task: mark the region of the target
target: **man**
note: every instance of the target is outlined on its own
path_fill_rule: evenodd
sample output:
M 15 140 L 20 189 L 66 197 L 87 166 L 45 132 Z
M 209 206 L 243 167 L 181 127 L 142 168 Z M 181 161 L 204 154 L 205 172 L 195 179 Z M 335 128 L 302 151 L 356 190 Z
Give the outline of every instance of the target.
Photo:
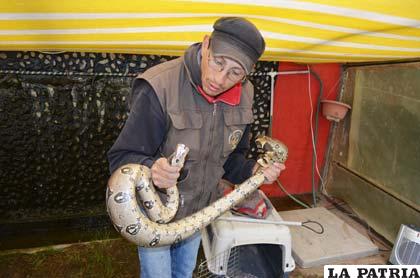
M 180 207 L 174 219 L 181 219 L 205 207 L 220 197 L 217 188 L 218 182 L 223 178 L 235 184 L 242 183 L 259 168 L 255 161 L 246 159 L 249 143 L 250 124 L 253 120 L 252 104 L 253 100 L 253 86 L 246 78 L 265 49 L 264 39 L 254 25 L 246 19 L 235 17 L 217 19 L 211 36 L 205 36 L 202 43 L 194 44 L 187 49 L 183 57 L 155 66 L 138 76 L 133 84 L 132 103 L 130 114 L 117 140 L 108 153 L 111 173 L 121 166 L 130 163 L 139 163 L 151 168 L 153 184 L 161 191 L 177 184 L 180 192 Z M 200 240 L 199 233 L 175 245 L 158 248 L 139 248 L 142 278 L 155 277 L 191 277 L 195 266 Z M 174 151 L 178 143 L 186 144 L 190 150 L 183 168 L 171 166 L 167 159 Z M 283 164 L 275 164 L 263 170 L 268 183 L 273 182 L 284 168 Z

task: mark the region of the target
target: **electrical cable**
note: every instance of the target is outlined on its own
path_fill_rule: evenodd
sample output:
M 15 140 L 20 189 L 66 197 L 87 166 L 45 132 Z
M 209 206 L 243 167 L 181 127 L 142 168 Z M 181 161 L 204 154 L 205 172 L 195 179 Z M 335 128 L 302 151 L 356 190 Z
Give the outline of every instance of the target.
M 276 183 L 283 192 L 289 197 L 297 203 L 302 206 L 306 208 L 310 208 L 310 206 L 304 202 L 300 200 L 291 194 L 283 187 L 278 178 L 276 179 Z
M 324 188 L 324 181 L 321 175 L 318 167 L 317 160 L 316 144 L 318 132 L 318 120 L 320 107 L 320 103 L 322 98 L 323 92 L 323 84 L 318 74 L 310 69 L 309 65 L 306 66 L 310 74 L 308 74 L 308 92 L 310 103 L 311 111 L 310 118 L 311 134 L 313 151 L 312 168 L 312 185 L 314 205 L 316 207 L 315 187 L 315 171 L 319 177 L 321 185 L 321 188 Z M 322 191 L 321 191 L 326 198 L 336 207 L 343 212 L 358 222 L 365 226 L 368 236 L 373 243 L 375 243 L 372 235 L 371 228 L 367 221 L 361 218 L 356 214 L 349 212 L 345 209 L 339 204 L 332 200 L 330 196 Z M 313 115 L 312 102 L 312 95 L 311 88 L 310 75 L 313 75 L 318 81 L 320 85 L 320 91 L 317 102 L 317 106 L 315 118 L 315 130 L 313 129 L 312 120 Z M 389 249 L 377 249 L 383 252 L 390 251 Z
M 308 91 L 310 102 L 310 107 L 311 111 L 310 115 L 310 119 L 311 137 L 313 150 L 312 163 L 312 191 L 313 207 L 316 207 L 316 199 L 315 176 L 315 170 L 319 177 L 322 184 L 323 184 L 323 180 L 318 167 L 317 162 L 316 144 L 318 131 L 318 120 L 320 108 L 321 99 L 323 94 L 323 84 L 321 79 L 318 74 L 310 69 L 309 65 L 307 65 L 307 70 L 305 71 L 271 72 L 267 74 L 271 76 L 271 101 L 273 102 L 274 79 L 277 75 L 286 74 L 307 74 L 308 78 Z M 317 105 L 315 119 L 315 131 L 313 128 L 313 124 L 312 122 L 313 116 L 312 97 L 310 77 L 312 75 L 318 80 L 320 88 L 320 92 L 319 96 L 317 100 Z M 304 207 L 308 208 L 311 207 L 299 200 L 295 197 L 286 191 L 277 178 L 277 184 L 284 193 L 293 200 Z M 270 116 L 272 111 L 272 107 L 270 110 Z M 270 126 L 270 136 L 271 134 L 271 124 Z
M 303 222 L 293 221 L 274 220 L 264 219 L 259 219 L 241 216 L 226 217 L 222 216 L 216 219 L 224 221 L 242 222 L 244 223 L 265 224 L 285 225 L 288 226 L 300 226 L 305 228 L 315 233 L 319 234 L 323 234 L 324 232 L 324 227 L 319 222 L 312 220 L 308 220 Z M 307 224 L 315 224 L 319 226 L 321 230 L 317 230 L 309 225 Z
M 92 72 L 87 72 L 65 71 L 48 71 L 20 70 L 16 70 L 0 69 L 0 74 L 11 74 L 32 75 L 36 75 L 59 76 L 100 76 L 115 77 L 113 76 L 120 77 L 135 77 L 139 74 L 137 73 L 126 73 Z M 270 75 L 271 72 L 255 72 L 250 74 L 250 76 L 263 76 Z
M 307 220 L 307 221 L 301 223 L 301 226 L 314 232 L 315 233 L 319 234 L 323 234 L 324 232 L 324 228 L 319 222 L 311 220 Z M 313 228 L 307 225 L 311 223 L 316 224 L 320 227 L 320 229 L 322 230 L 318 231 Z
M 284 71 L 272 72 L 262 73 L 262 72 L 251 74 L 252 75 L 259 76 L 264 75 L 268 75 L 272 78 L 270 78 L 271 82 L 270 99 L 271 100 L 270 107 L 270 118 L 269 135 L 272 136 L 272 116 L 273 112 L 274 94 L 274 88 L 275 80 L 276 76 L 281 75 L 290 75 L 303 74 L 307 74 L 310 72 L 306 70 L 296 70 L 294 71 Z M 277 184 L 280 188 L 287 196 L 300 205 L 306 208 L 310 208 L 310 206 L 302 201 L 298 199 L 288 192 L 286 190 L 281 184 L 279 180 L 277 178 L 276 182 Z
M 375 240 L 386 246 L 389 244 L 385 242 L 377 239 L 374 239 L 372 235 L 373 234 L 370 226 L 367 221 L 360 217 L 360 216 L 353 212 L 349 211 L 345 208 L 341 204 L 334 200 L 334 198 L 329 196 L 325 196 L 326 199 L 335 206 L 338 210 L 347 215 L 354 220 L 360 224 L 364 226 L 364 227 L 367 231 L 367 234 L 370 240 L 376 245 Z M 387 252 L 392 250 L 390 249 L 382 249 L 378 248 L 378 250 L 382 252 Z
M 316 170 L 321 182 L 323 184 L 323 180 L 320 174 L 319 169 L 317 163 L 317 156 L 316 145 L 318 134 L 318 130 L 320 105 L 323 94 L 323 84 L 321 79 L 317 73 L 311 70 L 309 65 L 307 65 L 308 75 L 308 92 L 310 104 L 310 121 L 311 137 L 313 150 L 312 161 L 312 187 L 313 207 L 316 207 L 317 202 L 316 199 L 315 173 Z M 319 95 L 317 99 L 317 104 L 315 116 L 315 130 L 313 127 L 313 111 L 312 102 L 311 79 L 311 74 L 315 77 L 319 83 Z
M 6 74 L 27 75 L 37 75 L 58 76 L 102 76 L 115 77 L 113 76 L 120 77 L 134 77 L 138 75 L 139 74 L 133 73 L 119 73 L 97 72 L 75 72 L 67 71 L 69 72 L 47 71 L 40 71 L 18 70 L 0 70 L 0 74 Z
M 336 122 L 332 122 L 332 126 L 330 129 L 328 138 L 327 149 L 325 156 L 325 158 L 322 177 L 327 177 L 328 172 L 330 164 L 331 154 L 331 153 L 333 149 L 333 137 L 336 131 L 337 126 Z M 333 87 L 331 87 L 325 99 L 327 99 L 330 94 L 335 87 L 340 83 L 339 88 L 337 99 L 342 99 L 344 90 L 344 87 L 348 78 L 348 72 L 342 72 L 341 70 L 340 76 L 336 82 L 335 83 Z M 319 191 L 321 194 L 326 196 L 330 196 L 326 190 L 326 185 L 322 179 Z

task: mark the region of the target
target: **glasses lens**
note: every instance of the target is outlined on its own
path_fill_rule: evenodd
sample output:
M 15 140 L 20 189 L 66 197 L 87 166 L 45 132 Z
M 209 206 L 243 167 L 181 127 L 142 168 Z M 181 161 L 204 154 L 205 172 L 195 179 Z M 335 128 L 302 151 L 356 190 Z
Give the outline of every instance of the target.
M 230 68 L 227 72 L 227 77 L 230 81 L 235 82 L 237 82 L 245 80 L 246 76 L 245 73 L 239 73 L 239 74 L 231 69 Z M 223 62 L 217 61 L 215 57 L 211 55 L 209 55 L 208 62 L 209 66 L 214 70 L 220 72 L 224 70 L 224 66 Z
M 209 57 L 209 65 L 212 69 L 217 71 L 219 72 L 223 71 L 223 64 L 222 64 L 217 61 L 216 61 L 214 57 Z
M 244 81 L 246 76 L 243 72 L 243 74 L 239 74 L 232 72 L 234 71 L 229 71 L 227 74 L 228 79 L 234 82 Z

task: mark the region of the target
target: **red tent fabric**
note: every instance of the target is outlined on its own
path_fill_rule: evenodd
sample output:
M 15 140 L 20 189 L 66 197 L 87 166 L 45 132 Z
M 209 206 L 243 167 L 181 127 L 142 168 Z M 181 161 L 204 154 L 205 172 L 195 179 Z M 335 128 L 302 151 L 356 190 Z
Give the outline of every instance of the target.
M 286 162 L 286 169 L 281 175 L 279 180 L 289 193 L 296 194 L 309 193 L 312 189 L 312 158 L 313 152 L 310 122 L 311 112 L 311 105 L 313 109 L 312 119 L 314 132 L 315 130 L 315 118 L 317 103 L 320 93 L 320 83 L 314 76 L 305 74 L 277 75 L 274 96 L 274 100 L 272 124 L 272 136 L 282 141 L 288 146 L 289 152 L 288 160 Z M 322 81 L 323 89 L 323 94 L 322 99 L 336 100 L 341 83 L 341 68 L 339 64 L 319 64 L 315 65 L 310 65 L 310 70 L 316 73 Z M 332 123 L 322 116 L 322 104 L 318 119 L 318 133 L 316 145 L 318 167 L 321 175 L 328 142 L 329 131 Z M 278 72 L 291 71 L 303 71 L 308 69 L 307 65 L 301 65 L 290 63 L 280 63 Z M 270 196 L 282 196 L 284 194 L 276 184 L 271 185 L 264 185 L 261 189 Z M 311 101 L 309 95 L 309 78 L 310 76 Z M 317 186 L 319 179 L 317 175 L 315 179 Z

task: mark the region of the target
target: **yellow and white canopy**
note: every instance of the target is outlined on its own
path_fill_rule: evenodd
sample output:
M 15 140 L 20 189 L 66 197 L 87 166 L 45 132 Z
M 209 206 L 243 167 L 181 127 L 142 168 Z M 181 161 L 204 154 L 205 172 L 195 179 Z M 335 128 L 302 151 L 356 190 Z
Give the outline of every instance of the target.
M 291 61 L 305 63 L 340 62 L 352 62 L 413 59 L 420 57 L 420 0 L 353 0 L 349 1 L 337 0 L 185 0 L 160 1 L 120 0 L 116 1 L 82 0 L 0 0 L 0 50 L 79 51 L 180 55 L 188 45 L 202 40 L 205 34 L 211 33 L 213 21 L 222 16 L 243 16 L 255 23 L 262 32 L 267 42 L 266 52 L 261 59 L 275 61 Z

